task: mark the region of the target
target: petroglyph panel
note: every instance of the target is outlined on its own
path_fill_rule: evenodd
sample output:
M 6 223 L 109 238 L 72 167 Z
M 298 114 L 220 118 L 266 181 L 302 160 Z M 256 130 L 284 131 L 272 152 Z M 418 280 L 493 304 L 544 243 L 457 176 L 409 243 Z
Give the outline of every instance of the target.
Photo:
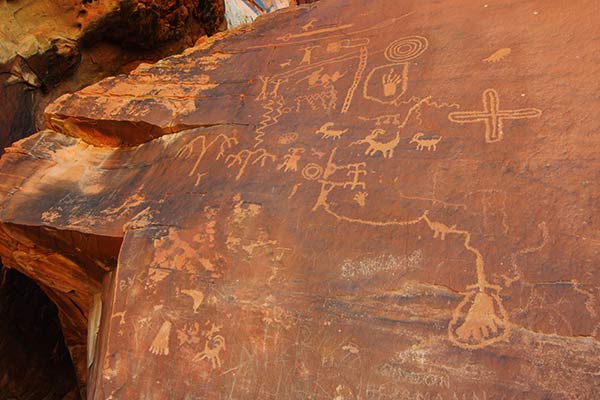
M 59 293 L 69 293 L 70 286 L 56 277 L 67 275 L 100 283 L 107 272 L 95 357 L 90 398 L 105 399 L 459 399 L 600 399 L 600 273 L 597 269 L 600 239 L 597 226 L 599 161 L 597 132 L 598 82 L 590 77 L 600 64 L 599 25 L 590 16 L 595 3 L 585 0 L 568 14 L 554 3 L 509 2 L 501 6 L 461 0 L 454 3 L 380 0 L 339 2 L 323 0 L 313 5 L 292 9 L 259 19 L 252 25 L 205 40 L 184 53 L 57 100 L 47 111 L 55 131 L 44 131 L 10 148 L 0 163 L 2 262 L 38 277 L 42 270 Z M 111 265 L 81 255 L 95 250 L 96 237 L 116 238 Z M 89 310 L 89 298 L 73 298 L 81 310 Z

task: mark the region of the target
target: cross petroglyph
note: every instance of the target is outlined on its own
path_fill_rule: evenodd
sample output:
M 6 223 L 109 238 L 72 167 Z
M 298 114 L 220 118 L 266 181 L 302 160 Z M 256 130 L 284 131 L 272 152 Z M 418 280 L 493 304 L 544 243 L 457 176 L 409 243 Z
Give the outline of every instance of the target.
M 485 126 L 485 142 L 490 143 L 501 141 L 503 137 L 503 121 L 507 119 L 517 119 L 534 118 L 538 117 L 542 114 L 541 110 L 534 108 L 529 108 L 510 110 L 500 110 L 499 94 L 493 89 L 486 89 L 483 93 L 482 98 L 484 109 L 483 111 L 453 112 L 448 115 L 449 120 L 453 122 L 462 124 L 467 123 L 480 122 L 484 122 Z

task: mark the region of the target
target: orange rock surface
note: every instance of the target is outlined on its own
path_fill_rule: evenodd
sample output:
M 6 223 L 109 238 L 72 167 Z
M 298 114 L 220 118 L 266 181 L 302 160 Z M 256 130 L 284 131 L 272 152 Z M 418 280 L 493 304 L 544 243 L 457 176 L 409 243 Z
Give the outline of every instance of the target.
M 505 2 L 501 4 L 462 0 L 450 3 L 388 0 L 335 2 L 325 1 L 259 18 L 254 24 L 198 43 L 186 52 L 61 97 L 45 110 L 48 129 L 12 145 L 0 161 L 2 261 L 38 280 L 60 307 L 66 340 L 91 399 L 594 399 L 600 397 L 600 291 L 598 210 L 600 163 L 597 147 L 600 53 L 594 1 L 582 1 L 568 13 L 556 2 Z

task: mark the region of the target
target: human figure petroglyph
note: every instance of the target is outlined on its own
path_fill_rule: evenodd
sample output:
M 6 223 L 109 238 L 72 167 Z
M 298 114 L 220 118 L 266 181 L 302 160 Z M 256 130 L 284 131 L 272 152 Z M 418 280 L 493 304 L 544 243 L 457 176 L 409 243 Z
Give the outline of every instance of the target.
M 288 154 L 283 156 L 284 161 L 277 166 L 277 170 L 281 170 L 283 167 L 284 172 L 293 171 L 298 171 L 298 163 L 301 158 L 302 154 L 305 152 L 305 148 L 290 148 Z
M 276 159 L 276 156 L 272 154 L 267 152 L 264 148 L 261 148 L 253 151 L 245 149 L 236 154 L 231 154 L 226 157 L 225 161 L 227 169 L 235 165 L 239 165 L 240 168 L 236 177 L 236 181 L 239 180 L 244 173 L 249 162 L 253 159 L 252 164 L 253 165 L 260 163 L 260 167 L 264 167 L 267 160 L 271 160 L 273 163 Z
M 282 84 L 288 81 L 286 80 L 288 79 L 277 79 L 273 82 L 275 82 L 273 88 L 270 93 L 270 96 L 275 97 L 279 96 L 278 95 L 278 92 L 281 85 Z
M 308 45 L 300 49 L 304 52 L 302 59 L 297 67 L 286 70 L 269 78 L 261 77 L 263 84 L 263 89 L 257 98 L 258 102 L 267 98 L 267 88 L 271 82 L 275 82 L 276 79 L 291 79 L 300 74 L 311 72 L 306 79 L 310 79 L 311 83 L 316 84 L 318 80 L 323 88 L 319 93 L 311 93 L 307 95 L 299 96 L 296 101 L 296 109 L 299 110 L 301 102 L 305 101 L 311 104 L 311 109 L 317 110 L 321 102 L 326 106 L 334 105 L 331 107 L 325 107 L 324 110 L 331 110 L 335 108 L 335 101 L 337 99 L 337 92 L 333 86 L 334 82 L 344 76 L 337 71 L 330 75 L 328 74 L 320 75 L 320 71 L 315 73 L 314 69 L 328 65 L 332 65 L 356 59 L 358 63 L 354 72 L 352 83 L 347 91 L 340 112 L 345 113 L 348 111 L 356 90 L 366 68 L 368 56 L 368 51 L 367 46 L 369 42 L 369 38 L 358 38 L 354 39 L 345 39 L 337 42 L 336 50 L 342 53 L 336 56 L 323 60 L 313 61 L 312 54 L 315 48 L 320 47 Z M 334 96 L 335 100 L 331 100 Z
M 528 108 L 509 110 L 500 110 L 500 105 L 499 96 L 496 90 L 492 89 L 486 89 L 482 95 L 482 100 L 484 109 L 481 111 L 457 112 L 453 112 L 448 115 L 448 119 L 453 122 L 461 124 L 479 122 L 483 122 L 485 126 L 484 136 L 486 143 L 498 142 L 502 140 L 504 134 L 503 129 L 504 121 L 514 119 L 525 119 L 536 118 L 542 115 L 542 111 L 535 108 Z
M 425 149 L 430 150 L 437 151 L 437 144 L 441 141 L 442 137 L 441 136 L 426 138 L 422 138 L 426 135 L 422 132 L 418 132 L 411 139 L 410 143 L 416 143 L 417 145 L 416 149 L 421 151 Z
M 188 176 L 193 176 L 196 172 L 202 160 L 211 147 L 220 140 L 221 142 L 218 153 L 216 157 L 217 160 L 224 156 L 225 152 L 229 149 L 238 144 L 238 140 L 233 136 L 228 136 L 224 134 L 219 134 L 207 143 L 207 135 L 202 135 L 193 139 L 179 150 L 176 156 L 178 157 L 189 158 L 194 153 L 196 141 L 200 143 L 200 151 L 192 168 L 188 174 Z
M 270 77 L 266 76 L 258 76 L 261 81 L 262 87 L 261 85 L 261 90 L 259 94 L 256 99 L 260 101 L 262 100 L 266 100 L 267 97 L 267 93 L 270 80 Z
M 307 46 L 300 49 L 303 51 L 303 56 L 300 62 L 300 65 L 309 64 L 311 64 L 313 50 L 321 46 L 317 45 L 313 45 L 315 46 Z
M 348 131 L 348 129 L 341 130 L 337 130 L 331 129 L 335 123 L 331 122 L 327 122 L 322 125 L 315 133 L 318 134 L 322 134 L 322 138 L 325 138 L 338 139 Z

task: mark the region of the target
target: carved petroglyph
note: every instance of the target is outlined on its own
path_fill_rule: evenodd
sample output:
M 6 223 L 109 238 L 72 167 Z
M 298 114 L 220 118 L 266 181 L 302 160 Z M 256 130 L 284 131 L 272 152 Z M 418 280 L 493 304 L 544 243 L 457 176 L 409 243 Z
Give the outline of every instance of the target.
M 390 69 L 388 74 L 383 74 L 382 79 L 383 93 L 385 97 L 389 97 L 395 95 L 397 91 L 398 86 L 402 81 L 403 78 L 407 78 L 399 74 L 396 74 L 393 67 Z
M 425 52 L 428 47 L 428 41 L 425 37 L 419 36 L 408 36 L 410 37 L 401 38 L 389 44 L 384 51 L 385 58 L 393 63 L 379 66 L 372 69 L 367 76 L 363 85 L 363 98 L 384 104 L 398 105 L 401 98 L 407 90 L 408 84 L 408 74 L 409 66 L 408 62 L 415 59 Z
M 323 168 L 319 165 L 315 163 L 309 163 L 303 168 L 302 172 L 302 176 L 306 179 L 312 181 L 319 179 L 322 176 L 323 172 Z
M 321 47 L 317 45 L 315 46 L 308 46 L 304 47 L 301 49 L 303 52 L 303 56 L 300 62 L 300 65 L 309 64 L 311 64 L 313 50 L 319 47 Z
M 366 201 L 368 194 L 367 192 L 362 191 L 357 193 L 356 193 L 353 198 L 353 199 L 360 207 L 364 207 L 366 205 Z
M 351 389 L 347 386 L 343 384 L 341 384 L 336 387 L 335 392 L 335 398 L 334 396 L 332 400 L 353 400 L 356 398 L 355 397 Z
M 290 148 L 287 154 L 283 156 L 284 161 L 277 166 L 277 170 L 281 170 L 283 167 L 284 172 L 293 171 L 298 171 L 298 163 L 300 160 L 302 155 L 305 151 L 305 148 Z
M 431 218 L 428 210 L 423 211 L 421 215 L 417 217 L 403 220 L 396 220 L 390 219 L 381 221 L 351 217 L 334 211 L 328 201 L 328 196 L 335 187 L 344 187 L 336 182 L 320 181 L 322 183 L 321 190 L 312 211 L 322 209 L 340 221 L 380 227 L 387 226 L 404 226 L 415 225 L 424 221 L 433 232 L 433 237 L 445 240 L 447 235 L 454 235 L 462 237 L 462 246 L 475 257 L 475 271 L 478 283 L 467 287 L 465 297 L 453 312 L 453 317 L 448 327 L 448 336 L 452 343 L 460 347 L 468 349 L 480 348 L 507 339 L 510 334 L 510 325 L 508 315 L 498 294 L 500 287 L 489 283 L 486 277 L 483 257 L 480 251 L 471 245 L 471 232 L 459 229 L 455 225 L 451 226 Z
M 291 199 L 297 192 L 298 188 L 303 184 L 299 183 L 296 183 L 292 188 L 289 195 L 288 194 L 288 199 Z
M 286 70 L 269 78 L 261 77 L 262 88 L 257 100 L 262 101 L 267 99 L 269 95 L 268 87 L 278 79 L 292 79 L 301 74 L 310 73 L 307 77 L 297 80 L 300 82 L 306 79 L 315 87 L 321 87 L 321 91 L 312 90 L 309 94 L 296 97 L 296 111 L 300 110 L 302 104 L 308 104 L 313 111 L 322 108 L 327 111 L 335 110 L 337 99 L 337 92 L 333 86 L 334 82 L 343 76 L 337 71 L 332 74 L 321 74 L 323 67 L 329 65 L 339 64 L 345 61 L 358 60 L 352 83 L 347 91 L 340 112 L 343 113 L 347 112 L 355 92 L 366 68 L 368 55 L 367 46 L 369 42 L 369 38 L 357 38 L 355 39 L 344 39 L 335 43 L 335 46 L 328 45 L 327 52 L 341 52 L 335 56 L 324 60 L 314 60 L 313 53 L 318 46 L 308 44 L 300 49 L 303 53 L 302 59 L 297 67 Z
M 313 28 L 314 27 L 314 23 L 318 20 L 315 18 L 311 18 L 308 23 L 304 24 L 301 28 L 303 32 L 305 32 Z
M 289 132 L 291 133 L 284 134 L 280 137 L 278 138 L 277 143 L 281 145 L 285 145 L 290 144 L 294 142 L 298 139 L 298 134 L 295 132 Z
M 375 139 L 386 134 L 385 130 L 378 128 L 376 128 L 371 131 L 371 133 L 364 138 L 359 140 L 352 143 L 352 145 L 357 144 L 368 144 L 368 146 L 364 153 L 365 155 L 374 156 L 380 151 L 384 158 L 392 158 L 394 150 L 400 142 L 400 130 L 398 129 L 395 134 L 393 138 L 385 142 L 381 142 Z
M 293 34 L 291 33 L 287 33 L 282 36 L 276 38 L 277 40 L 286 42 L 292 39 L 306 37 L 328 33 L 346 29 L 351 28 L 354 24 L 347 24 L 341 25 L 336 27 L 324 28 L 316 30 L 305 32 Z
M 543 220 L 538 226 L 541 233 L 541 240 L 539 244 L 526 247 L 510 255 L 510 263 L 513 275 L 512 278 L 505 274 L 502 275 L 505 286 L 510 287 L 514 282 L 519 281 L 526 284 L 530 283 L 524 279 L 524 275 L 518 261 L 519 257 L 521 256 L 540 251 L 546 246 L 549 241 L 549 232 L 546 224 Z
M 425 149 L 430 150 L 437 151 L 437 144 L 441 141 L 442 137 L 441 136 L 426 138 L 424 138 L 425 134 L 421 132 L 417 132 L 411 139 L 410 143 L 416 143 L 417 145 L 416 149 L 421 151 Z
M 270 95 L 272 98 L 276 98 L 278 95 L 279 90 L 281 85 L 286 82 L 287 82 L 287 79 L 275 79 L 274 82 L 273 88 L 271 90 Z
M 262 115 L 258 126 L 255 131 L 256 133 L 255 140 L 256 142 L 254 146 L 255 148 L 262 144 L 265 133 L 265 129 L 278 123 L 281 116 L 290 111 L 288 108 L 284 107 L 285 103 L 284 98 L 281 96 L 270 97 L 270 98 L 263 102 L 262 106 L 265 111 Z
M 456 345 L 463 348 L 472 349 L 481 348 L 494 343 L 505 340 L 509 337 L 510 332 L 508 320 L 508 315 L 497 292 L 500 288 L 491 285 L 484 289 L 477 288 L 467 294 L 463 300 L 455 310 L 451 321 L 448 327 L 449 336 L 451 341 Z M 467 306 L 469 307 L 465 317 L 462 316 L 464 310 Z
M 264 148 L 261 148 L 253 151 L 245 149 L 236 154 L 231 154 L 226 157 L 225 162 L 228 169 L 235 165 L 239 165 L 239 170 L 236 176 L 236 181 L 239 180 L 244 173 L 248 164 L 249 164 L 252 159 L 252 165 L 260 163 L 260 167 L 264 167 L 267 160 L 271 160 L 273 163 L 276 159 L 276 156 L 272 154 L 267 152 Z
M 207 360 L 210 362 L 212 371 L 213 370 L 220 368 L 222 364 L 220 353 L 226 349 L 225 339 L 222 335 L 218 334 L 221 327 L 217 326 L 213 323 L 211 328 L 203 333 L 207 337 L 203 351 L 196 355 L 193 361 L 198 362 L 198 361 Z
M 346 180 L 337 183 L 345 188 L 349 186 L 352 191 L 358 187 L 364 189 L 366 188 L 366 184 L 360 180 L 360 177 L 367 174 L 365 162 L 353 163 L 341 165 L 335 163 L 334 158 L 337 151 L 337 147 L 331 150 L 323 175 L 325 181 L 338 171 L 346 171 L 345 177 L 346 176 L 352 177 L 350 181 Z M 333 181 L 328 183 L 334 183 Z
M 486 89 L 482 94 L 483 111 L 457 112 L 453 112 L 448 115 L 450 121 L 461 124 L 479 122 L 485 123 L 485 130 L 484 135 L 486 143 L 498 142 L 502 140 L 504 134 L 503 130 L 504 120 L 537 118 L 543 114 L 541 110 L 534 108 L 529 108 L 510 110 L 500 110 L 499 94 L 493 89 Z
M 196 322 L 191 323 L 186 323 L 182 329 L 177 329 L 177 338 L 180 346 L 188 344 L 192 345 L 196 345 L 200 343 L 201 339 L 199 336 L 200 332 L 200 323 Z
M 429 227 L 434 233 L 433 238 L 440 238 L 441 240 L 445 240 L 446 234 L 451 233 L 460 233 L 460 231 L 456 230 L 456 224 L 450 227 L 440 222 L 430 220 L 428 216 L 428 210 L 423 215 L 423 220 L 425 220 Z
M 366 68 L 368 59 L 368 52 L 367 47 L 361 47 L 359 55 L 359 61 L 356 72 L 349 90 L 342 107 L 341 113 L 346 113 L 348 110 L 352 101 L 355 92 L 359 84 L 363 74 Z
M 262 85 L 261 86 L 261 90 L 259 94 L 256 99 L 260 101 L 261 100 L 265 100 L 267 99 L 267 95 L 270 78 L 271 77 L 265 76 L 259 76 Z
M 481 61 L 488 63 L 495 63 L 501 61 L 510 55 L 512 51 L 511 48 L 501 48 L 486 58 L 485 58 Z
M 157 334 L 151 344 L 149 350 L 152 354 L 159 355 L 169 355 L 169 338 L 172 326 L 172 323 L 169 321 L 165 321 L 160 328 Z
M 348 129 L 340 130 L 331 129 L 335 123 L 331 122 L 327 122 L 322 125 L 315 133 L 318 134 L 322 134 L 322 138 L 325 138 L 338 139 L 348 131 Z
M 197 290 L 187 289 L 185 290 L 181 290 L 182 295 L 183 294 L 191 297 L 193 301 L 193 312 L 196 314 L 204 299 L 204 295 L 203 292 Z
M 368 146 L 364 154 L 366 155 L 373 156 L 380 152 L 384 158 L 392 158 L 395 149 L 400 142 L 401 129 L 405 127 L 413 113 L 417 112 L 424 102 L 430 99 L 430 96 L 429 96 L 420 100 L 409 109 L 403 121 L 398 124 L 394 137 L 384 142 L 376 139 L 386 134 L 385 129 L 377 128 L 373 129 L 370 134 L 363 139 L 353 142 L 349 145 L 354 145 L 367 144 Z
M 236 138 L 232 136 L 231 137 L 224 134 L 219 134 L 207 143 L 207 137 L 203 135 L 193 139 L 179 150 L 176 157 L 189 158 L 194 153 L 196 141 L 200 143 L 200 151 L 192 168 L 189 172 L 188 176 L 193 176 L 196 172 L 202 160 L 210 148 L 219 141 L 221 141 L 219 152 L 216 157 L 217 160 L 224 156 L 225 151 L 238 144 L 238 142 Z M 196 186 L 199 184 L 199 176 Z
M 194 185 L 196 188 L 201 182 L 203 177 L 209 174 L 206 172 L 204 173 L 197 173 L 196 179 Z

